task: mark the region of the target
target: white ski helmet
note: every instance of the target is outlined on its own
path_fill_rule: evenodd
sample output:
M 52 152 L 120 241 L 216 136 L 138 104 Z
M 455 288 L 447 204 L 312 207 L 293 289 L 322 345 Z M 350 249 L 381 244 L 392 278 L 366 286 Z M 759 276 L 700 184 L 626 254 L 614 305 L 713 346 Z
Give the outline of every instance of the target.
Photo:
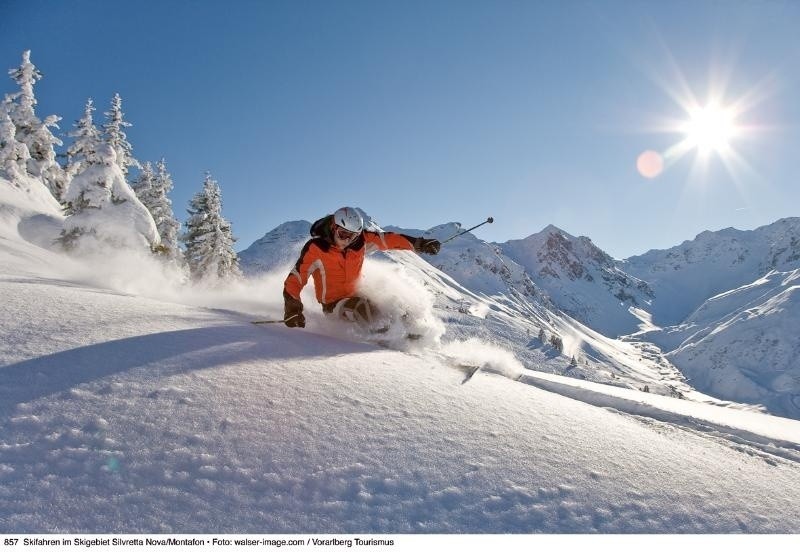
M 349 207 L 343 207 L 334 212 L 333 219 L 335 224 L 351 232 L 360 233 L 363 229 L 363 219 L 356 209 Z

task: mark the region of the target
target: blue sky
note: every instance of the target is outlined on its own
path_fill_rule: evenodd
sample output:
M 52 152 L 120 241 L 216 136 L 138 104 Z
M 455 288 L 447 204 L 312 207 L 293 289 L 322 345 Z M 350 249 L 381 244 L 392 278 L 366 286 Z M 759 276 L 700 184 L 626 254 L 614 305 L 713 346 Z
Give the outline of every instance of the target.
M 284 220 L 314 219 L 343 205 L 360 206 L 382 224 L 423 229 L 454 220 L 470 226 L 493 216 L 496 222 L 476 232 L 490 242 L 522 238 L 552 223 L 573 234 L 587 236 L 617 258 L 678 244 L 706 229 L 754 228 L 782 217 L 799 215 L 800 83 L 800 3 L 741 1 L 384 1 L 82 1 L 0 0 L 0 66 L 16 67 L 25 48 L 45 77 L 36 87 L 39 115 L 59 114 L 65 133 L 81 115 L 86 98 L 93 97 L 101 115 L 115 92 L 121 94 L 136 158 L 154 161 L 164 155 L 175 182 L 173 201 L 179 220 L 208 169 L 222 187 L 225 216 L 232 221 L 240 250 Z M 657 178 L 645 178 L 637 171 L 636 158 L 647 149 L 663 154 L 685 137 L 675 123 L 688 118 L 680 100 L 689 89 L 701 104 L 716 90 L 726 105 L 746 98 L 735 122 L 742 130 L 730 143 L 739 161 L 712 152 L 698 170 L 695 150 L 669 161 Z M 0 94 L 15 90 L 8 78 Z

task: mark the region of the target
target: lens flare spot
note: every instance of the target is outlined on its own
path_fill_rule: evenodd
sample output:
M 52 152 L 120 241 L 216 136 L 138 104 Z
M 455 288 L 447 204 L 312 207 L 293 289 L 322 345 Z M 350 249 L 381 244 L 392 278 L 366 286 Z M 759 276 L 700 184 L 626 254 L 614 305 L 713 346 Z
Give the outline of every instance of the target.
M 116 458 L 113 457 L 109 458 L 106 464 L 107 469 L 112 472 L 115 473 L 119 471 L 121 467 L 120 461 Z
M 660 175 L 664 167 L 663 157 L 657 152 L 650 150 L 646 150 L 638 156 L 636 165 L 638 171 L 643 177 L 651 179 Z

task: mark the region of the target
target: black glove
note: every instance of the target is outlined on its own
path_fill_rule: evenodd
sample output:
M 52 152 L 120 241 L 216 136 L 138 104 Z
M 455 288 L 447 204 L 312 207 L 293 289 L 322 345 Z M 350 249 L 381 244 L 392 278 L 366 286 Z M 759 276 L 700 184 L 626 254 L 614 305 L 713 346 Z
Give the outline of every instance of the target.
M 285 304 L 284 315 L 284 322 L 287 327 L 298 327 L 302 328 L 305 327 L 305 318 L 303 314 L 303 305 L 301 301 L 292 297 L 286 293 L 284 293 Z
M 436 255 L 440 250 L 441 244 L 438 240 L 434 239 L 427 239 L 420 237 L 415 240 L 413 245 L 416 252 L 421 253 L 426 253 L 432 255 Z

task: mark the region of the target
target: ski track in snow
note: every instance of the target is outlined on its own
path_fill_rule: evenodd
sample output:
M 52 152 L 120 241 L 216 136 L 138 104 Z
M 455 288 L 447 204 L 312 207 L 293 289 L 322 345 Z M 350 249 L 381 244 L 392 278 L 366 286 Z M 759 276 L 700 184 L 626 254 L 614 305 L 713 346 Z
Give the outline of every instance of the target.
M 754 452 L 800 463 L 800 422 L 787 419 L 767 419 L 763 415 L 744 412 L 720 411 L 720 407 L 691 403 L 680 404 L 680 400 L 667 397 L 642 397 L 642 392 L 620 389 L 603 389 L 598 385 L 585 382 L 571 381 L 567 378 L 545 374 L 523 374 L 518 381 L 560 394 L 583 402 L 645 419 L 661 421 L 722 440 L 737 450 L 750 450 Z M 727 420 L 732 417 L 739 418 L 740 427 Z M 778 422 L 779 428 L 769 427 L 770 422 Z

